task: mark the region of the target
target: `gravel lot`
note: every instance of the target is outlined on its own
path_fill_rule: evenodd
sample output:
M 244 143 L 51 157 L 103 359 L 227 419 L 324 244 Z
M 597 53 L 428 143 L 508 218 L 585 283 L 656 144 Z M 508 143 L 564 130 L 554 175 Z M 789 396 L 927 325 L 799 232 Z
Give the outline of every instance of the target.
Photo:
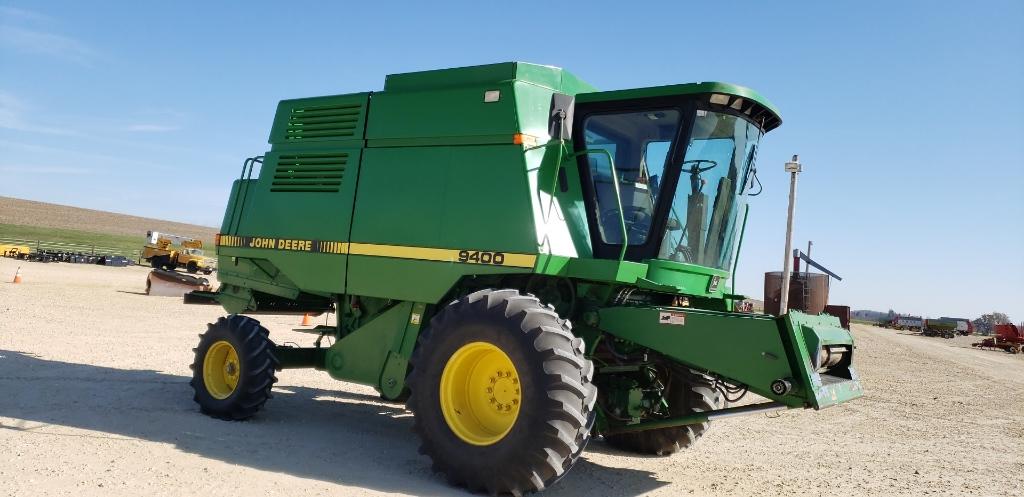
M 189 366 L 198 334 L 223 311 L 213 306 L 185 306 L 177 299 L 143 295 L 147 269 L 58 264 L 22 263 L 23 285 L 9 284 L 18 262 L 0 258 L 0 472 L 4 495 L 123 495 L 127 496 L 246 495 L 466 495 L 431 473 L 429 460 L 417 453 L 409 415 L 399 406 L 381 403 L 372 389 L 331 380 L 324 372 L 288 370 L 280 373 L 274 397 L 258 417 L 246 422 L 223 422 L 202 416 L 191 399 Z M 1024 356 L 972 349 L 970 336 L 947 340 L 855 325 L 858 346 L 856 360 L 866 392 L 865 398 L 820 412 L 798 411 L 721 420 L 694 449 L 666 458 L 628 456 L 595 440 L 579 465 L 544 496 L 665 495 L 1022 495 L 1024 484 Z M 262 317 L 274 340 L 311 344 L 314 337 L 291 331 L 300 321 L 294 317 Z

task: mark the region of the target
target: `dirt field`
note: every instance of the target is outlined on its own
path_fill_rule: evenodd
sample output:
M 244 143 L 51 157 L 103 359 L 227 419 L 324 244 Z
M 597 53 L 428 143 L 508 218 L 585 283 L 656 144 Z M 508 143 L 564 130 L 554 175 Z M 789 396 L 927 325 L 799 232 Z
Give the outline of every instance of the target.
M 274 397 L 257 418 L 246 422 L 223 422 L 202 416 L 191 399 L 189 366 L 198 333 L 221 313 L 219 307 L 183 306 L 178 299 L 143 296 L 146 269 L 56 264 L 23 264 L 24 284 L 10 284 L 17 262 L 0 258 L 0 468 L 3 494 L 16 496 L 59 495 L 147 496 L 234 495 L 244 490 L 247 495 L 466 495 L 431 473 L 429 460 L 417 453 L 409 415 L 399 406 L 379 403 L 373 389 L 332 381 L 324 372 L 280 371 Z M 858 344 L 856 360 L 867 397 L 822 412 L 792 411 L 776 415 L 722 419 L 694 449 L 666 458 L 631 457 L 595 440 L 579 465 L 544 496 L 725 495 L 1022 495 L 1024 484 L 1024 356 L 971 349 L 971 338 L 944 340 L 856 325 Z M 293 317 L 263 318 L 275 340 L 311 344 L 311 336 L 290 331 L 299 321 Z
M 150 230 L 180 234 L 213 241 L 217 228 L 101 211 L 0 196 L 0 224 L 11 224 L 76 230 L 109 234 L 137 236 L 141 240 L 144 234 Z

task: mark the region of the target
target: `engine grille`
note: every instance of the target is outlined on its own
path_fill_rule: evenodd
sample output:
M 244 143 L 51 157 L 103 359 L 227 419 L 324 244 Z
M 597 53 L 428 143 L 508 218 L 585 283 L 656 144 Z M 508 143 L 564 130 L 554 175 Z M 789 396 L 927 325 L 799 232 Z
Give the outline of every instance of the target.
M 362 103 L 346 103 L 342 104 L 299 107 L 291 109 L 285 132 L 284 139 L 292 142 L 307 139 L 343 139 L 356 137 L 357 129 L 361 126 L 360 121 L 362 113 Z
M 329 193 L 338 192 L 345 173 L 349 153 L 307 153 L 306 154 L 282 155 L 278 157 L 271 186 L 271 192 L 318 192 Z

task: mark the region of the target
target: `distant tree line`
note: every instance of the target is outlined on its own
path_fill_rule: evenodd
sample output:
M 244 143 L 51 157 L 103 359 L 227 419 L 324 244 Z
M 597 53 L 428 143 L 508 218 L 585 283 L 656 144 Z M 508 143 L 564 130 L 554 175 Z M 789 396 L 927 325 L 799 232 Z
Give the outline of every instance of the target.
M 1006 324 L 1011 322 L 1008 315 L 1004 313 L 993 311 L 995 312 L 984 314 L 980 317 L 972 321 L 976 332 L 983 334 L 993 334 L 994 326 L 1000 324 Z
M 881 323 L 882 322 L 888 321 L 889 314 L 882 312 L 870 310 L 854 310 L 851 314 L 851 318 L 863 321 L 873 321 Z

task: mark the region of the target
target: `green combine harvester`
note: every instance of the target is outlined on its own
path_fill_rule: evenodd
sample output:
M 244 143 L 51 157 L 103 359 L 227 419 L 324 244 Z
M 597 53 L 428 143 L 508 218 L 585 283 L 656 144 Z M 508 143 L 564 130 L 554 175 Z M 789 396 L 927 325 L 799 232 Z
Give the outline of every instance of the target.
M 278 369 L 316 368 L 336 379 L 375 387 L 385 400 L 406 401 L 425 452 L 449 481 L 475 491 L 518 494 L 543 490 L 571 469 L 592 437 L 634 453 L 667 455 L 694 444 L 717 418 L 789 408 L 822 409 L 862 395 L 852 361 L 853 339 L 835 317 L 791 312 L 779 317 L 733 312 L 740 300 L 731 285 L 756 175 L 754 164 L 761 136 L 782 124 L 776 108 L 754 91 L 725 83 L 699 83 L 601 92 L 560 68 L 523 63 L 500 64 L 388 75 L 383 91 L 288 100 L 279 103 L 270 136 L 271 151 L 246 161 L 241 178 L 234 182 L 218 241 L 219 291 L 193 294 L 188 299 L 215 299 L 230 315 L 209 326 L 195 351 L 193 387 L 202 412 L 233 421 L 253 416 L 270 397 Z M 319 336 L 311 348 L 275 344 L 253 315 L 335 312 L 337 325 L 312 328 Z M 759 403 L 729 407 L 748 391 L 763 398 Z

